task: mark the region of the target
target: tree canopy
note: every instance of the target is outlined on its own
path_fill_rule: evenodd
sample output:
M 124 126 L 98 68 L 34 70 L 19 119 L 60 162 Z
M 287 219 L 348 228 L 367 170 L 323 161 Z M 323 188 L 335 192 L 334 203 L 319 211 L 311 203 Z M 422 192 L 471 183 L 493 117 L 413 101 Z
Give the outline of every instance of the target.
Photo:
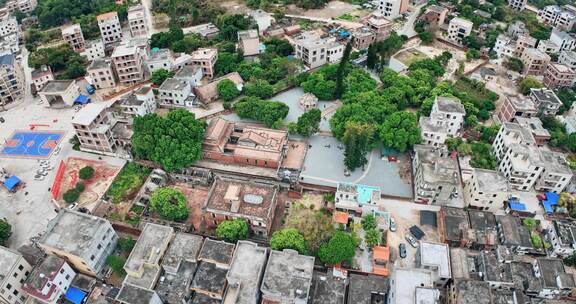
M 336 231 L 333 235 L 328 242 L 321 245 L 319 250 L 318 255 L 321 261 L 329 265 L 335 265 L 340 263 L 344 261 L 350 261 L 355 254 L 355 251 L 357 246 L 356 241 L 351 235 L 345 232 L 341 231 Z
M 160 32 L 152 34 L 150 41 L 150 46 L 153 48 L 168 48 L 173 44 L 184 39 L 184 34 L 181 28 L 175 26 L 171 26 L 168 32 Z
M 178 190 L 171 188 L 159 188 L 152 193 L 150 201 L 150 210 L 158 213 L 162 218 L 173 221 L 185 221 L 188 217 L 189 212 L 186 201 L 186 197 Z
M 267 98 L 271 97 L 274 93 L 274 87 L 267 80 L 261 79 L 256 79 L 258 80 L 251 81 L 245 84 L 243 88 L 243 93 L 247 96 L 255 96 L 259 98 Z
M 530 89 L 535 88 L 542 88 L 545 86 L 541 82 L 536 79 L 532 77 L 526 77 L 521 81 L 520 86 L 520 90 L 522 94 L 526 95 L 530 94 Z
M 406 151 L 415 144 L 420 143 L 421 139 L 420 130 L 418 126 L 417 116 L 413 113 L 409 112 L 397 112 L 388 116 L 384 121 L 379 130 L 381 139 L 384 145 L 384 146 L 396 149 L 402 152 Z
M 134 118 L 134 134 L 132 138 L 133 153 L 136 158 L 153 161 L 161 166 L 168 171 L 172 171 L 188 167 L 201 158 L 202 148 L 202 144 L 205 133 L 206 123 L 196 120 L 194 114 L 182 109 L 170 111 L 166 118 L 160 116 L 154 113 L 139 117 Z
M 321 121 L 321 110 L 314 108 L 302 114 L 297 120 L 296 129 L 299 134 L 305 137 L 308 137 L 319 131 L 319 125 Z
M 219 34 L 221 39 L 227 41 L 237 41 L 237 32 L 243 30 L 249 29 L 252 24 L 252 20 L 240 14 L 235 14 L 231 15 L 227 14 L 223 14 L 218 17 L 215 24 L 220 30 Z
M 161 69 L 154 71 L 151 76 L 151 80 L 154 85 L 160 86 L 165 80 L 174 76 L 175 74 L 174 72 L 166 70 L 167 69 Z
M 292 249 L 297 251 L 301 254 L 306 254 L 306 246 L 304 237 L 297 229 L 291 228 L 287 228 L 274 232 L 270 241 L 270 245 L 271 249 L 275 250 Z
M 286 104 L 276 101 L 268 101 L 255 97 L 245 97 L 233 105 L 238 116 L 241 118 L 256 120 L 264 123 L 267 127 L 271 127 L 276 121 L 283 119 L 288 115 L 289 108 Z
M 217 236 L 231 242 L 236 242 L 236 241 L 245 239 L 248 237 L 249 229 L 246 220 L 240 219 L 236 219 L 232 220 L 227 220 L 220 223 L 217 228 L 216 231 Z
M 342 140 L 344 147 L 344 157 L 345 155 L 344 164 L 349 170 L 353 170 L 357 168 L 365 165 L 368 161 L 366 157 L 367 153 L 368 153 L 374 132 L 374 128 L 370 125 L 353 122 L 349 122 L 346 127 Z
M 78 173 L 79 178 L 85 180 L 90 179 L 94 174 L 95 173 L 95 169 L 93 167 L 89 166 L 84 166 L 86 167 L 81 168 Z
M 236 84 L 231 80 L 227 79 L 224 79 L 217 84 L 217 88 L 218 94 L 224 101 L 231 101 L 235 98 L 240 94 L 240 92 L 237 88 Z
M 34 68 L 39 68 L 43 65 L 47 65 L 51 67 L 52 71 L 58 75 L 62 79 L 73 79 L 79 77 L 84 76 L 86 72 L 85 67 L 86 63 L 84 57 L 73 51 L 69 45 L 65 44 L 54 48 L 45 48 L 36 50 L 30 54 L 29 61 L 29 65 Z
M 0 219 L 0 246 L 6 246 L 8 240 L 12 234 L 12 228 L 10 224 L 4 219 Z

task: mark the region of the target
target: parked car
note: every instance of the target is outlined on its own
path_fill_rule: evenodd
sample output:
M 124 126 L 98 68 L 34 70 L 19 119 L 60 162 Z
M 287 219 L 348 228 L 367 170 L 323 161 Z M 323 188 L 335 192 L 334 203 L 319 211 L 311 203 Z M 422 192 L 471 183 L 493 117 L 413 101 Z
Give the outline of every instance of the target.
M 397 230 L 397 226 L 393 217 L 390 217 L 390 223 L 389 227 L 390 231 L 395 232 Z
M 404 243 L 401 243 L 399 246 L 399 254 L 401 258 L 406 258 L 407 254 L 406 249 L 406 247 Z
M 74 210 L 78 205 L 77 203 L 74 203 L 68 206 L 69 211 L 70 210 Z
M 418 244 L 415 238 L 411 235 L 406 233 L 405 238 L 409 243 L 412 247 L 417 248 L 418 246 Z
M 86 85 L 86 91 L 89 92 L 87 93 L 91 95 L 95 93 L 96 89 L 93 85 L 89 84 Z

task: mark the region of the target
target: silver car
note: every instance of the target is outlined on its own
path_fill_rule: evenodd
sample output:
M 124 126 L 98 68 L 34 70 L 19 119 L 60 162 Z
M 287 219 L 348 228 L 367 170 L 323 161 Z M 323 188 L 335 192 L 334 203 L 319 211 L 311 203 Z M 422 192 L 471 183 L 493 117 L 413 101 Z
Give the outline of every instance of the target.
M 412 247 L 417 248 L 418 246 L 418 244 L 416 240 L 412 235 L 408 234 L 407 235 L 406 233 L 405 238 Z

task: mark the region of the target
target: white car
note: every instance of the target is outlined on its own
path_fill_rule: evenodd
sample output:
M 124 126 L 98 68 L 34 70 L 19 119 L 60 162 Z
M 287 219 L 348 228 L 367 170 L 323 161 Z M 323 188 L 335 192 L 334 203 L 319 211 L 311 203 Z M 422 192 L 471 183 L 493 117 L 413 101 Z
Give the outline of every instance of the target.
M 390 223 L 389 228 L 391 232 L 395 232 L 397 230 L 397 226 L 393 217 L 390 217 Z
M 40 181 L 44 180 L 44 176 L 40 175 L 35 175 L 34 178 L 34 180 Z
M 77 203 L 74 203 L 68 206 L 69 211 L 70 210 L 74 210 L 78 205 Z

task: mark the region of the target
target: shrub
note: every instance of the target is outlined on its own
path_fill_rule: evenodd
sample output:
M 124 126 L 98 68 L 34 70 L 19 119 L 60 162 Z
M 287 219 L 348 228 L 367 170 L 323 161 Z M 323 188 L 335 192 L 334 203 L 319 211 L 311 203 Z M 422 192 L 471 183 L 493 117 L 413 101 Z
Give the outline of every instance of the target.
M 66 191 L 63 195 L 63 197 L 64 201 L 70 204 L 76 202 L 78 199 L 80 195 L 80 193 L 76 188 Z
M 233 220 L 229 220 L 221 222 L 216 229 L 216 233 L 219 238 L 222 238 L 228 241 L 233 242 L 244 239 L 248 238 L 248 225 L 246 221 L 242 219 L 237 219 Z
M 91 178 L 94 174 L 95 171 L 93 167 L 89 166 L 84 166 L 86 167 L 81 168 L 78 173 L 80 179 L 86 180 Z

